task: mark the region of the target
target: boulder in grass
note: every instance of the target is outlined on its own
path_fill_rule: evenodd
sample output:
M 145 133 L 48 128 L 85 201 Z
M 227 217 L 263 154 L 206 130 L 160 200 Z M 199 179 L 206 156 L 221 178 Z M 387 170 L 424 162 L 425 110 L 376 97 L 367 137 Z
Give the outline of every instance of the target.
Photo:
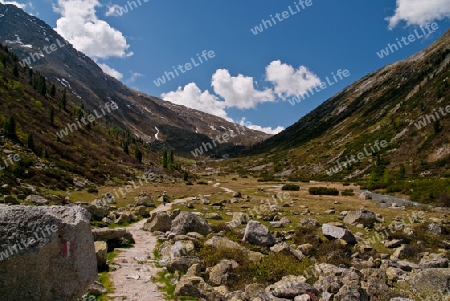
M 275 245 L 275 239 L 270 232 L 268 228 L 259 222 L 251 220 L 247 225 L 245 231 L 243 240 L 251 244 L 259 246 L 270 247 Z

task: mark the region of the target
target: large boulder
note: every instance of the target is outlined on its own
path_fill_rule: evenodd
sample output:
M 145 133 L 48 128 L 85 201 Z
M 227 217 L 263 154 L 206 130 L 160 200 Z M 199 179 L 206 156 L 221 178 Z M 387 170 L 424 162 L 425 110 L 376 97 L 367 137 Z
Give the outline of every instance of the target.
M 272 234 L 270 232 L 268 228 L 259 222 L 251 220 L 247 225 L 245 231 L 243 240 L 251 244 L 259 246 L 265 246 L 270 247 L 274 245 L 276 241 Z
M 356 242 L 356 238 L 354 236 L 348 229 L 341 227 L 334 226 L 330 224 L 323 224 L 322 227 L 322 231 L 324 236 L 329 239 L 341 239 L 348 243 L 354 243 Z
M 176 235 L 185 234 L 189 232 L 196 232 L 203 235 L 208 235 L 212 230 L 206 221 L 191 212 L 183 211 L 172 221 L 172 225 L 170 231 Z
M 172 220 L 170 216 L 169 216 L 167 212 L 158 212 L 156 213 L 152 213 L 146 223 L 144 224 L 143 229 L 149 231 L 153 232 L 155 231 L 166 232 L 170 230 L 172 225 Z
M 377 218 L 374 212 L 369 211 L 365 210 L 357 210 L 359 211 L 354 211 L 348 212 L 343 221 L 348 224 L 353 224 L 351 225 L 358 224 L 362 224 L 367 227 L 372 227 L 377 220 Z
M 97 264 L 93 237 L 90 227 L 90 214 L 84 209 L 77 206 L 70 207 L 54 206 L 50 207 L 10 206 L 0 205 L 0 294 L 2 300 L 15 301 L 29 300 L 33 301 L 46 300 L 79 300 L 94 282 L 97 278 Z

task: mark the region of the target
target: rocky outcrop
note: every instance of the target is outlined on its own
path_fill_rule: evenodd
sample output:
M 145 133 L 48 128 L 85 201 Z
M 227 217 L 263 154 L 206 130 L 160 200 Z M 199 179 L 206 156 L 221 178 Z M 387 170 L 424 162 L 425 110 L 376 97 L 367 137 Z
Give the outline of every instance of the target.
M 54 206 L 50 207 L 6 206 L 0 205 L 0 265 L 0 294 L 2 300 L 15 301 L 29 300 L 33 301 L 48 300 L 79 300 L 97 278 L 97 264 L 93 237 L 90 227 L 90 215 L 86 210 L 78 206 L 68 207 Z

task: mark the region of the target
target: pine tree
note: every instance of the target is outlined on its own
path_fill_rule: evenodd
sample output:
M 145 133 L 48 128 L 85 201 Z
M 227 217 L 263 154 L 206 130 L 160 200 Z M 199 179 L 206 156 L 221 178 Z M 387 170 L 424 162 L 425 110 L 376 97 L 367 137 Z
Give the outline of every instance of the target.
M 50 109 L 49 117 L 50 121 L 50 123 L 53 127 L 54 123 L 54 110 L 52 106 Z
M 31 134 L 30 132 L 27 136 L 27 140 L 26 142 L 27 148 L 34 151 L 34 140 L 32 132 Z
M 392 185 L 392 177 L 389 170 L 387 169 L 386 169 L 383 176 L 383 180 L 384 184 L 390 185 L 391 183 Z
M 50 96 L 54 97 L 56 94 L 56 88 L 54 84 L 52 84 L 51 88 L 49 94 L 50 92 Z
M 436 120 L 433 125 L 434 133 L 436 134 L 440 132 L 442 128 L 440 121 L 441 120 Z
M 400 167 L 399 175 L 402 180 L 404 178 L 406 173 L 406 169 L 404 164 L 401 164 Z
M 63 93 L 60 104 L 60 108 L 65 111 L 66 109 L 66 88 L 65 90 L 64 88 Z
M 43 150 L 42 157 L 47 159 L 49 156 L 48 150 L 46 148 Z
M 37 82 L 37 87 L 38 93 L 42 95 L 43 96 L 45 96 L 46 92 L 46 82 L 45 77 L 41 76 L 39 76 L 39 78 Z
M 138 163 L 142 163 L 142 159 L 143 157 L 142 153 L 138 147 L 136 147 L 135 150 L 135 158 L 140 162 Z
M 6 63 L 7 59 L 6 57 L 2 57 L 1 60 L 3 67 L 6 67 Z
M 126 141 L 122 143 L 122 147 L 124 152 L 128 155 L 129 153 L 129 145 L 127 141 Z
M 164 150 L 163 153 L 162 166 L 163 168 L 167 168 L 168 166 L 168 157 L 167 150 Z
M 7 137 L 10 138 L 15 138 L 16 136 L 16 126 L 15 122 L 14 117 L 10 116 L 6 121 L 4 125 L 4 131 Z
M 19 77 L 19 72 L 17 64 L 18 63 L 14 63 L 13 68 L 13 74 L 15 77 Z

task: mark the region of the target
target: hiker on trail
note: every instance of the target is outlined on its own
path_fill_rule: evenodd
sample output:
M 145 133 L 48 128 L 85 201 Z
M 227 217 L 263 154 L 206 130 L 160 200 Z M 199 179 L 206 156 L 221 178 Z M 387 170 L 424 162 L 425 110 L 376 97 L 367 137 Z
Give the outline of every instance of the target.
M 163 193 L 163 203 L 164 207 L 167 202 L 167 195 L 165 190 Z

